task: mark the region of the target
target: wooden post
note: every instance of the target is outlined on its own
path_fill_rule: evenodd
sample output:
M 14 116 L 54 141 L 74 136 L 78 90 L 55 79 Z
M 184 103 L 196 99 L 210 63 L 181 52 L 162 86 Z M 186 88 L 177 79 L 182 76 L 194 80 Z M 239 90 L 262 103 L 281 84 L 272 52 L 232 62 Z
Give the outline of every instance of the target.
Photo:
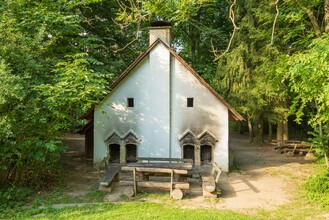
M 178 200 L 182 199 L 183 198 L 183 194 L 182 190 L 178 189 L 174 189 L 172 193 L 171 194 L 172 198 Z
M 123 194 L 129 197 L 133 197 L 135 194 L 135 192 L 132 186 L 128 186 L 124 188 Z
M 287 119 L 283 121 L 283 140 L 286 141 L 284 140 L 289 140 L 288 129 L 288 119 Z
M 173 176 L 174 172 L 175 171 L 171 170 L 171 178 L 170 191 L 170 195 L 172 195 L 173 189 Z
M 136 176 L 136 170 L 134 167 L 133 172 L 133 177 L 134 187 L 135 197 L 137 194 L 137 189 Z

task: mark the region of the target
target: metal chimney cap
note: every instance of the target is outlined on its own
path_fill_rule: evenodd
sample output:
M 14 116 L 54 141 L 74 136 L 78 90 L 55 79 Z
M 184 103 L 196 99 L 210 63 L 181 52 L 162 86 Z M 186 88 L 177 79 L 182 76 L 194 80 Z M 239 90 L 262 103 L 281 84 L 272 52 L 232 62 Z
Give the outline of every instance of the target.
M 167 26 L 171 26 L 171 22 L 165 21 L 154 21 L 150 23 L 150 27 L 160 27 Z

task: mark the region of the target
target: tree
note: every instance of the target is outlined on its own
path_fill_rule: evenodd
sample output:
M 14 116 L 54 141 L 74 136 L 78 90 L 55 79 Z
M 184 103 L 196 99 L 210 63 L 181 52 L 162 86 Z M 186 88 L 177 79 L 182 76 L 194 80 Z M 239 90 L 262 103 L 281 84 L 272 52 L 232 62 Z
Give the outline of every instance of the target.
M 92 48 L 96 45 L 91 36 L 80 36 L 83 31 L 79 14 L 74 5 L 66 4 L 50 1 L 41 2 L 37 1 L 7 1 L 2 4 L 0 18 L 0 91 L 0 107 L 1 111 L 0 120 L 0 156 L 1 181 L 17 185 L 30 185 L 39 186 L 47 183 L 49 177 L 57 174 L 56 164 L 60 153 L 64 148 L 59 139 L 63 133 L 69 131 L 77 117 L 89 105 L 97 101 L 106 84 L 101 73 L 91 69 L 100 62 L 85 53 L 81 55 L 81 50 Z M 88 45 L 84 43 L 89 40 Z
M 283 45 L 273 46 L 270 42 L 271 24 L 269 20 L 274 18 L 275 14 L 269 17 L 272 7 L 263 2 L 257 1 L 250 1 L 247 3 L 238 3 L 231 13 L 235 13 L 235 24 L 239 27 L 236 31 L 229 51 L 219 56 L 219 62 L 216 75 L 213 79 L 212 84 L 219 91 L 224 91 L 224 96 L 241 112 L 246 115 L 249 131 L 249 138 L 251 142 L 259 143 L 263 142 L 263 129 L 265 119 L 270 123 L 276 123 L 286 117 L 287 113 L 287 105 L 286 101 L 287 95 L 285 86 L 279 81 L 269 74 L 270 67 L 274 64 L 275 57 L 280 53 L 280 47 Z
M 329 102 L 328 104 L 329 96 L 328 59 L 327 52 L 329 48 L 328 37 L 329 2 L 326 0 L 322 1 L 301 1 L 295 6 L 296 1 L 285 1 L 285 7 L 286 19 L 291 23 L 297 24 L 300 26 L 295 26 L 286 37 L 290 44 L 291 50 L 291 54 L 283 54 L 277 59 L 276 68 L 276 72 L 288 85 L 291 91 L 294 95 L 292 99 L 291 112 L 295 113 L 297 122 L 301 122 L 306 114 L 309 119 L 308 123 L 312 126 L 313 129 L 311 141 L 315 147 L 319 149 L 325 156 L 327 166 L 329 166 Z M 308 111 L 308 109 L 313 109 L 313 111 Z M 327 125 L 327 129 L 322 128 Z

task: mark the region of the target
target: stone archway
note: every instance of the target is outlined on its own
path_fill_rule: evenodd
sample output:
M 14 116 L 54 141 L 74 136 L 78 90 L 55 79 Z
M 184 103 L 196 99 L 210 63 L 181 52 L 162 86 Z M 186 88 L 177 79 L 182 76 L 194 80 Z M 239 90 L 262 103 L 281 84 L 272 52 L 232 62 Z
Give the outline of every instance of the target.
M 194 163 L 195 159 L 195 147 L 194 145 L 186 144 L 187 145 L 183 145 L 183 159 L 192 159 Z
M 112 163 L 119 163 L 120 161 L 120 145 L 118 144 L 110 144 L 109 147 L 109 162 Z
M 106 139 L 105 143 L 107 144 L 108 148 L 107 155 L 110 163 L 120 163 L 121 145 L 121 139 L 119 135 L 115 132 L 114 132 Z
M 124 146 L 124 150 L 125 151 L 121 152 L 121 161 L 124 163 L 128 163 L 137 162 L 138 150 L 138 144 L 140 140 L 138 137 L 134 132 L 130 131 L 125 135 L 123 139 Z
M 213 149 L 217 141 L 218 141 L 210 132 L 206 131 L 197 136 L 200 144 L 200 159 L 201 164 L 205 164 L 210 163 L 213 159 L 213 153 L 214 149 Z
M 181 147 L 182 154 L 182 158 L 185 159 L 192 159 L 195 165 L 200 165 L 200 159 L 199 154 L 200 156 L 199 150 L 200 152 L 200 147 L 197 139 L 195 134 L 194 133 L 190 131 L 186 131 L 179 139 Z
M 212 150 L 213 152 L 213 147 L 210 145 L 201 145 L 200 148 L 200 152 L 201 164 L 206 164 L 210 163 L 213 159 L 213 158 L 212 154 L 213 156 Z
M 130 163 L 137 162 L 137 145 L 135 144 L 126 144 L 126 163 Z

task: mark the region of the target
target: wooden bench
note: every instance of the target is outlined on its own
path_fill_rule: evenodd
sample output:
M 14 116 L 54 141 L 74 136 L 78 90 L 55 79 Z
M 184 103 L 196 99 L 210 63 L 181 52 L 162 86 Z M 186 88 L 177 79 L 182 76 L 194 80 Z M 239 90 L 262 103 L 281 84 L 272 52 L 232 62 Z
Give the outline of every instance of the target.
M 105 174 L 99 179 L 100 185 L 105 186 L 109 186 L 112 182 L 113 180 L 118 178 L 119 172 L 121 168 L 120 166 L 110 166 L 107 170 Z
M 286 140 L 282 141 L 277 141 L 277 146 L 274 148 L 276 152 L 280 153 L 281 154 L 285 153 L 292 156 L 296 154 L 303 155 L 305 155 L 311 151 L 311 146 L 307 144 L 302 143 L 301 141 L 291 140 Z
M 127 166 L 132 167 L 149 167 L 166 168 L 175 169 L 180 170 L 180 169 L 192 171 L 193 167 L 193 161 L 192 159 L 172 158 L 167 158 L 143 157 L 139 157 L 137 163 L 133 163 L 127 164 Z M 157 173 L 159 172 L 154 173 L 140 172 L 139 174 L 141 179 L 145 180 L 149 180 L 150 175 L 151 176 L 166 176 L 169 174 L 167 173 Z M 174 181 L 186 181 L 188 177 L 192 177 L 192 172 L 188 172 L 187 174 L 180 174 L 174 173 Z
M 121 169 L 120 165 L 116 165 L 118 166 L 108 166 L 104 174 L 100 177 L 99 182 L 99 190 L 102 191 L 107 192 L 111 192 L 112 190 L 112 184 L 114 181 L 118 181 L 119 177 L 119 173 Z
M 222 171 L 215 162 L 212 161 L 211 164 L 212 165 L 211 172 L 200 172 L 200 183 L 202 187 L 203 193 L 203 197 L 206 198 L 217 198 L 217 195 L 220 194 L 220 190 L 217 187 L 219 180 L 220 174 L 221 176 Z

